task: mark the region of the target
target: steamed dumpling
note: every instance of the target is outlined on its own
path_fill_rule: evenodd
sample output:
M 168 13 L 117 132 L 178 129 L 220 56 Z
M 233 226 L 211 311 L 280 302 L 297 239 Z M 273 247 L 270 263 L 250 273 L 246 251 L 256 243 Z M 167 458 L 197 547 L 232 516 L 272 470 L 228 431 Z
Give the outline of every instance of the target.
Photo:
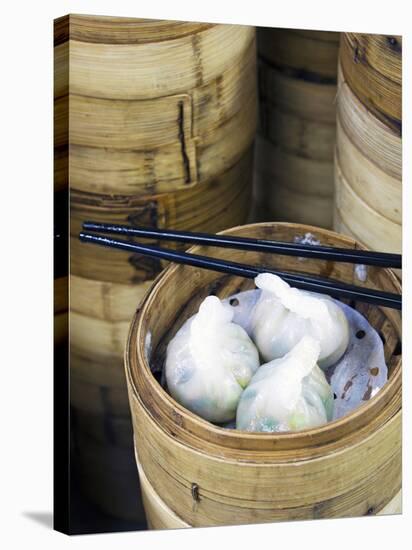
M 236 428 L 247 431 L 277 432 L 294 431 L 315 427 L 323 424 L 332 419 L 333 413 L 333 394 L 323 372 L 316 363 L 320 352 L 319 343 L 313 338 L 306 336 L 288 353 L 282 358 L 274 360 L 260 367 L 243 393 L 240 399 L 237 411 Z
M 252 338 L 266 362 L 283 356 L 291 350 L 306 335 L 311 336 L 320 342 L 320 352 L 318 363 L 321 368 L 325 369 L 338 361 L 346 350 L 349 340 L 349 324 L 343 311 L 330 297 L 325 295 L 301 290 L 291 287 L 279 277 L 273 274 L 266 273 L 256 276 L 255 285 L 262 290 L 260 297 L 252 312 L 251 329 Z
M 244 329 L 232 322 L 233 311 L 214 296 L 209 296 L 202 303 L 197 314 L 186 321 L 168 345 L 167 350 L 165 370 L 167 385 L 172 396 L 183 406 L 207 420 L 214 422 L 228 422 L 235 418 L 237 405 L 244 389 L 259 366 L 259 356 L 256 348 Z

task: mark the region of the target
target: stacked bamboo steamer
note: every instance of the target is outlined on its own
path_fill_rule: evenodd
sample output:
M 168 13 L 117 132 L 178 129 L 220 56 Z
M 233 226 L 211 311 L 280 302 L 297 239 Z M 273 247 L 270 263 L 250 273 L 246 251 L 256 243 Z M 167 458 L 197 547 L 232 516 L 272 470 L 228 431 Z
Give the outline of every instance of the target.
M 336 193 L 334 225 L 337 230 L 355 237 L 369 248 L 397 253 L 401 252 L 402 224 L 402 142 L 401 133 L 402 41 L 401 37 L 347 33 L 342 35 L 340 51 L 340 63 L 337 105 L 337 138 L 335 168 L 335 183 Z
M 135 445 L 147 517 L 150 525 L 154 528 L 222 525 L 372 515 L 390 510 L 399 512 L 402 471 L 401 389 L 402 335 L 400 312 L 357 302 L 350 304 L 364 315 L 382 337 L 389 380 L 373 398 L 364 397 L 366 402 L 343 417 L 314 429 L 284 433 L 255 433 L 221 428 L 192 413 L 174 400 L 159 381 L 168 343 L 187 319 L 196 312 L 203 299 L 212 293 L 222 298 L 253 287 L 253 281 L 181 265 L 173 265 L 163 272 L 144 299 L 132 322 L 125 357 L 126 370 L 135 437 Z M 299 224 L 279 223 L 263 223 L 228 229 L 225 234 L 291 242 L 310 231 L 322 245 L 349 248 L 362 247 L 353 239 L 327 230 Z M 338 262 L 305 260 L 305 271 L 316 276 L 327 272 L 330 277 L 342 282 L 397 293 L 402 292 L 400 283 L 390 269 L 370 267 L 366 281 L 359 281 L 356 266 Z M 191 252 L 254 265 L 264 264 L 273 269 L 292 272 L 301 269 L 301 258 L 200 246 L 195 246 Z M 149 333 L 151 346 L 146 346 Z
M 71 342 L 71 403 L 75 420 L 81 473 L 90 496 L 108 513 L 135 520 L 140 512 L 136 500 L 137 476 L 132 445 L 132 433 L 123 364 L 123 351 L 130 320 L 144 294 L 163 266 L 158 262 L 141 256 L 81 244 L 78 239 L 82 221 L 87 219 L 128 224 L 214 232 L 246 220 L 250 204 L 254 137 L 256 126 L 256 60 L 255 31 L 251 27 L 105 17 L 70 16 L 70 125 L 71 287 L 70 320 Z
M 256 147 L 255 180 L 255 218 L 259 220 L 269 220 L 273 219 L 306 223 L 324 227 L 332 227 L 333 197 L 333 158 L 335 138 L 337 58 L 340 34 L 332 32 L 263 28 L 258 30 L 260 117 L 259 135 Z

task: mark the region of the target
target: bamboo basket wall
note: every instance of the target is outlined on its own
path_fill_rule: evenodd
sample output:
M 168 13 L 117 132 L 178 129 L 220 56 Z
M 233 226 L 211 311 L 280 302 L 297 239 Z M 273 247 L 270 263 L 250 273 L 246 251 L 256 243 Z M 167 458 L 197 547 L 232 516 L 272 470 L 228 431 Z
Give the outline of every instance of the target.
M 70 328 L 71 340 L 71 403 L 78 431 L 88 436 L 104 455 L 106 467 L 114 447 L 128 453 L 133 462 L 132 433 L 123 362 L 123 354 L 129 323 L 139 302 L 162 267 L 162 263 L 138 256 L 84 245 L 78 239 L 81 223 L 88 219 L 111 222 L 214 232 L 246 220 L 250 206 L 257 100 L 255 31 L 252 27 L 75 15 L 70 17 L 70 36 L 60 33 L 56 48 L 61 57 L 67 56 L 70 69 L 70 86 L 67 92 L 58 74 L 56 86 L 63 90 L 56 102 L 56 116 L 64 117 L 69 104 L 71 272 Z M 78 445 L 80 465 L 85 481 L 94 465 L 84 437 L 80 437 Z M 110 490 L 115 496 L 116 486 L 105 481 L 107 490 L 105 512 L 110 504 Z M 88 493 L 101 500 L 95 484 Z M 129 468 L 129 486 L 138 486 Z M 119 515 L 120 507 L 116 506 L 112 514 Z M 113 478 L 113 472 L 106 469 L 107 476 Z
M 334 223 L 335 229 L 353 236 L 370 248 L 392 252 L 401 252 L 402 246 L 402 149 L 401 126 L 401 38 L 378 35 L 349 34 L 342 35 L 340 55 L 339 86 L 337 105 L 337 137 L 335 167 L 335 187 L 336 193 Z
M 173 510 L 169 508 L 152 487 L 145 474 L 142 467 L 137 458 L 136 458 L 138 469 L 144 507 L 149 529 L 178 529 L 192 527 L 177 516 Z M 402 513 L 402 491 L 399 492 L 386 506 L 376 513 L 376 515 L 390 515 Z
M 260 115 L 259 138 L 256 143 L 255 182 L 254 196 L 255 208 L 255 219 L 268 220 L 295 221 L 331 228 L 333 212 L 333 160 L 335 137 L 335 108 L 337 61 L 339 33 L 316 31 L 300 31 L 280 29 L 258 29 Z
M 166 345 L 186 319 L 196 311 L 202 299 L 212 292 L 221 297 L 249 288 L 254 284 L 250 281 L 175 264 L 162 273 L 141 305 L 131 326 L 125 359 L 130 404 L 132 413 L 136 451 L 145 476 L 153 490 L 174 515 L 187 525 L 202 526 L 255 523 L 299 519 L 369 515 L 381 511 L 399 492 L 401 484 L 401 319 L 399 311 L 353 304 L 383 336 L 386 361 L 389 368 L 389 380 L 377 395 L 346 417 L 315 429 L 295 433 L 263 434 L 222 429 L 203 420 L 182 407 L 164 390 L 151 371 L 151 366 L 157 372 L 163 362 Z M 297 224 L 265 223 L 234 228 L 223 233 L 294 242 L 296 237 L 311 232 L 324 245 L 355 248 L 361 246 L 352 239 L 329 231 Z M 394 292 L 401 292 L 400 283 L 388 269 L 368 268 L 366 281 L 359 281 L 354 265 L 305 260 L 305 272 L 325 275 L 346 282 Z M 269 256 L 241 251 L 194 247 L 192 252 L 290 271 L 302 269 L 299 258 Z M 152 346 L 150 367 L 147 360 L 145 342 L 150 331 Z

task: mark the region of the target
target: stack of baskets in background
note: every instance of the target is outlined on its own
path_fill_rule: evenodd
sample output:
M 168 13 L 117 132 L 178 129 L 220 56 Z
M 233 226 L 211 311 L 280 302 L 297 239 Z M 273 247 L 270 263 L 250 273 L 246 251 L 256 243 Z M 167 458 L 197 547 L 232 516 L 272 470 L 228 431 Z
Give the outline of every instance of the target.
M 130 321 L 142 296 L 162 267 L 160 263 L 137 255 L 90 246 L 78 241 L 82 221 L 91 220 L 213 232 L 245 222 L 249 211 L 252 187 L 253 146 L 256 128 L 256 58 L 255 29 L 251 27 L 105 17 L 70 16 L 69 63 L 70 69 L 69 112 L 70 130 L 69 143 L 71 247 L 70 313 L 71 401 L 76 443 L 75 456 L 84 490 L 106 513 L 138 522 L 143 511 L 137 497 L 137 473 L 133 450 L 132 432 L 123 363 L 123 353 Z
M 353 236 L 369 248 L 396 253 L 401 252 L 402 225 L 402 140 L 401 136 L 402 114 L 401 108 L 402 70 L 402 38 L 392 36 L 348 33 L 342 35 L 339 58 L 340 62 L 337 107 L 337 138 L 335 172 L 336 202 L 334 224 L 336 230 Z
M 258 221 L 274 220 L 306 223 L 328 228 L 332 227 L 333 207 L 333 161 L 335 138 L 337 60 L 340 34 L 333 32 L 262 28 L 257 30 L 259 65 L 259 102 L 260 124 L 256 147 L 254 203 L 254 219 Z

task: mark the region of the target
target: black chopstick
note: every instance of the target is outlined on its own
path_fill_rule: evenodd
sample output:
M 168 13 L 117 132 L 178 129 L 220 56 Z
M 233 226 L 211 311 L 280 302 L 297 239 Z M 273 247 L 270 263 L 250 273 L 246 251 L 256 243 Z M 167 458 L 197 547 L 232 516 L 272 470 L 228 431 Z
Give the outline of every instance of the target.
M 268 240 L 193 232 L 170 230 L 86 221 L 83 225 L 83 230 L 109 234 L 124 235 L 168 241 L 184 242 L 189 243 L 271 253 L 289 256 L 295 256 L 318 259 L 384 267 L 389 267 L 401 269 L 402 265 L 402 256 L 399 254 L 349 249 L 297 243 L 291 243 Z
M 257 267 L 184 252 L 177 251 L 149 245 L 95 235 L 87 233 L 80 233 L 79 237 L 81 241 L 149 256 L 173 262 L 253 279 L 260 273 L 274 273 L 291 285 L 301 289 L 359 301 L 400 310 L 402 306 L 402 299 L 400 295 L 351 285 L 323 278 L 283 272 L 262 267 Z

